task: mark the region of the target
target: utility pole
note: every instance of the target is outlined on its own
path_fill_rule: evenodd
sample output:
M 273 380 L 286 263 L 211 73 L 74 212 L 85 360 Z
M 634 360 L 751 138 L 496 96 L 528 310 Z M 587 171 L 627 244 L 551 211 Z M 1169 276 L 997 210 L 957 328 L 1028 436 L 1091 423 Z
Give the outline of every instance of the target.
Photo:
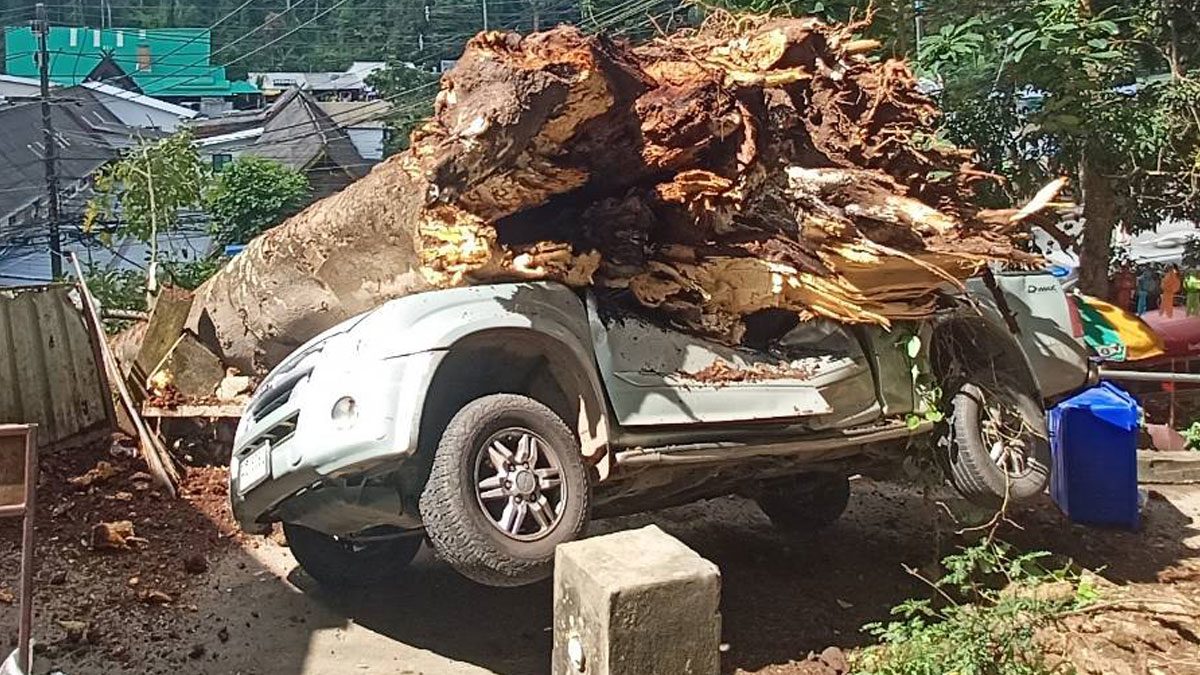
M 482 18 L 483 30 L 486 31 L 488 30 L 488 11 L 487 0 L 481 0 L 482 4 Z
M 44 162 L 48 204 L 50 265 L 52 279 L 62 278 L 62 253 L 59 226 L 59 196 L 57 170 L 57 143 L 53 126 L 50 98 L 49 79 L 49 56 L 47 46 L 49 27 L 45 5 L 39 2 L 36 6 L 36 17 L 34 30 L 38 36 L 39 72 L 42 122 L 44 143 Z
M 915 49 L 919 65 L 919 55 L 921 43 L 923 39 L 923 12 L 924 8 L 922 0 L 914 0 L 913 4 L 914 12 L 915 42 Z

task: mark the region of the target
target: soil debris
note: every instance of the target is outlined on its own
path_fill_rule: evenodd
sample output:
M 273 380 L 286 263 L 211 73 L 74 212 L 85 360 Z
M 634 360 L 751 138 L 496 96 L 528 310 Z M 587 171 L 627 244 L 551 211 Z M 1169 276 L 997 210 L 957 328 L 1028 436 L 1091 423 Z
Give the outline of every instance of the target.
M 750 382 L 785 379 L 805 380 L 811 376 L 811 371 L 805 368 L 765 363 L 756 363 L 748 366 L 740 367 L 725 361 L 718 360 L 698 371 L 683 374 L 688 379 L 711 384 L 737 382 Z

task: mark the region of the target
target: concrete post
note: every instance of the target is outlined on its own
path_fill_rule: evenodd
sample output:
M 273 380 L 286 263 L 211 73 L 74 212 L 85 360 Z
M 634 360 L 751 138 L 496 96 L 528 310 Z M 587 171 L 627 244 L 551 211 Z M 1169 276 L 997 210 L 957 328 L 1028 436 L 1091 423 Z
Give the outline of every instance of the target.
M 553 675 L 716 675 L 719 671 L 720 616 L 719 611 L 720 575 L 717 567 L 654 525 L 561 545 L 557 548 L 555 566 Z

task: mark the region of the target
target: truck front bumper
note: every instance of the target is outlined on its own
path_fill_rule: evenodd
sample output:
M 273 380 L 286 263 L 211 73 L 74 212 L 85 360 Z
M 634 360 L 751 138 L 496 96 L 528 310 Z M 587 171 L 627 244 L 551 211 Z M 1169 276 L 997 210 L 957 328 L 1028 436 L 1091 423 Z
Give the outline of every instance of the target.
M 308 354 L 271 373 L 245 411 L 235 439 L 230 468 L 230 498 L 235 518 L 246 531 L 260 531 L 274 519 L 281 505 L 294 496 L 348 477 L 390 470 L 416 451 L 424 394 L 445 352 L 433 351 L 391 358 L 360 358 L 350 340 L 337 336 L 323 344 L 305 348 Z

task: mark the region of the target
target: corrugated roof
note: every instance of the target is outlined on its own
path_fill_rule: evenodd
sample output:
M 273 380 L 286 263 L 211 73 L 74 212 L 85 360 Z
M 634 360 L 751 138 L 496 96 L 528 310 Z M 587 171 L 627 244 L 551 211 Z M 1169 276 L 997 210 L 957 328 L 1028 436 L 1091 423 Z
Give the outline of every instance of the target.
M 356 178 L 365 175 L 368 167 L 345 131 L 336 124 L 320 107 L 310 94 L 296 89 L 286 92 L 272 108 L 277 111 L 267 120 L 263 133 L 254 144 L 254 155 L 280 162 L 295 169 L 307 169 L 324 156 Z
M 58 135 L 58 171 L 64 184 L 72 183 L 90 175 L 103 164 L 117 157 L 119 148 L 130 142 L 131 132 L 88 90 L 76 87 L 57 91 L 51 111 L 53 124 Z M 0 135 L 0 225 L 6 225 L 8 216 L 27 207 L 45 194 L 44 169 L 44 153 L 40 104 L 21 103 L 0 109 L 0 128 L 6 132 Z
M 316 91 L 364 90 L 368 88 L 359 73 L 343 72 L 250 72 L 247 76 L 249 81 L 257 83 L 264 91 L 282 91 L 292 88 L 297 88 Z
M 101 365 L 96 362 L 93 340 L 83 320 L 79 292 L 74 286 L 54 285 L 0 292 L 0 420 L 7 422 L 38 423 L 38 443 L 43 449 L 86 434 L 107 433 L 111 428 L 110 407 L 105 404 L 109 394 Z
M 375 100 L 373 101 L 349 102 L 318 102 L 319 107 L 340 127 L 360 126 L 386 118 L 393 106 L 385 100 Z

